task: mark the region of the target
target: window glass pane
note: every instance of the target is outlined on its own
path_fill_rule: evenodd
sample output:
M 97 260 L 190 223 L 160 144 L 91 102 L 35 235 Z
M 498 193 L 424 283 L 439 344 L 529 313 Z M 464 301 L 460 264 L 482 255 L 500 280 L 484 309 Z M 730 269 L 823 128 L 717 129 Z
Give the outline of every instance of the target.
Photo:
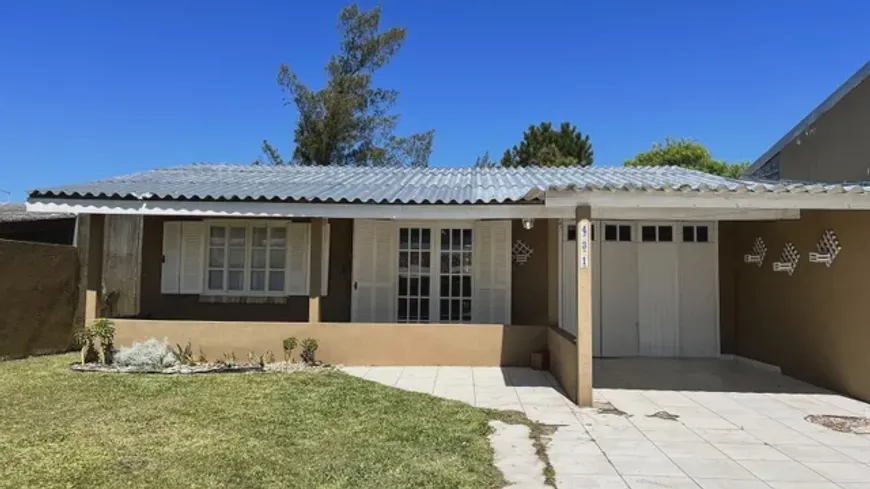
M 617 225 L 605 225 L 605 241 L 617 241 Z
M 284 271 L 269 271 L 269 291 L 284 291 Z
M 224 248 L 209 248 L 209 267 L 220 268 L 224 266 Z
M 461 285 L 461 277 L 455 275 L 451 277 L 451 292 L 450 297 L 461 297 L 461 291 L 460 289 Z
M 669 242 L 673 241 L 673 230 L 672 226 L 658 226 L 658 240 L 661 242 Z
M 400 228 L 400 238 L 399 249 L 406 250 L 410 248 L 409 241 L 409 230 L 406 228 Z
M 239 291 L 244 289 L 244 278 L 243 271 L 234 271 L 232 270 L 228 272 L 228 290 Z
M 462 300 L 462 321 L 471 321 L 471 300 Z
M 422 274 L 427 274 L 431 272 L 430 268 L 430 264 L 431 252 L 421 252 L 421 261 L 420 270 Z
M 267 238 L 267 227 L 255 227 L 252 232 L 253 238 L 252 245 L 256 247 L 265 247 Z
M 462 232 L 462 237 L 463 249 L 470 251 L 472 248 L 473 243 L 472 242 L 472 229 L 463 229 Z
M 451 253 L 451 260 L 450 273 L 461 273 L 462 258 L 461 253 Z
M 450 280 L 449 276 L 440 276 L 440 293 L 441 297 L 445 297 L 445 298 L 450 296 L 449 285 L 449 280 Z
M 410 234 L 410 248 L 415 250 L 420 248 L 420 229 L 411 229 Z
M 569 225 L 567 228 L 567 241 L 576 241 L 576 225 Z
M 422 229 L 421 234 L 421 248 L 424 250 L 429 250 L 431 247 L 431 230 L 427 228 L 428 229 Z
M 266 275 L 265 271 L 252 271 L 250 279 L 250 286 L 251 290 L 256 291 L 264 291 L 266 283 Z
M 450 300 L 450 321 L 458 321 L 461 319 L 460 312 L 460 300 L 456 299 Z
M 210 270 L 208 273 L 208 282 L 207 286 L 209 290 L 223 290 L 223 270 Z
M 210 227 L 210 236 L 209 241 L 211 245 L 220 246 L 224 246 L 225 242 L 226 231 L 224 227 Z
M 430 306 L 429 303 L 429 299 L 420 299 L 420 321 L 429 321 L 429 310 Z
M 444 230 L 441 230 L 441 249 L 444 250 L 449 250 L 450 240 L 450 231 L 446 229 L 442 229 Z
M 446 252 L 441 252 L 441 264 L 440 269 L 441 273 L 450 273 L 450 254 Z
M 399 296 L 406 296 L 408 293 L 408 277 L 406 276 L 402 276 L 400 275 L 398 279 L 399 281 Z
M 439 316 L 441 321 L 449 321 L 449 299 L 441 299 L 440 301 Z
M 275 247 L 285 247 L 286 243 L 286 229 L 281 227 L 277 227 L 273 228 L 270 228 L 271 236 L 270 242 L 270 246 Z
M 409 308 L 408 314 L 409 320 L 414 321 L 419 320 L 419 299 L 410 299 L 408 310 Z
M 413 273 L 419 273 L 420 267 L 420 252 L 410 252 L 410 265 L 409 270 Z
M 398 319 L 401 321 L 407 321 L 408 317 L 408 313 L 407 309 L 408 303 L 408 299 L 404 299 L 400 298 L 398 302 Z
M 472 261 L 472 252 L 463 252 L 463 258 L 462 273 L 469 274 L 471 273 Z
M 285 251 L 282 247 L 278 249 L 270 249 L 269 256 L 269 267 L 273 269 L 283 269 L 285 266 L 285 257 L 286 259 Z
M 685 242 L 695 242 L 695 228 L 692 226 L 682 226 L 683 240 Z
M 244 268 L 245 259 L 244 258 L 244 248 L 230 248 L 228 254 L 228 264 L 229 268 Z
M 420 295 L 427 298 L 430 294 L 430 279 L 429 275 L 424 277 L 421 277 L 420 282 Z
M 655 226 L 642 226 L 642 234 L 641 238 L 643 242 L 652 242 L 656 241 L 656 230 Z
M 414 296 L 418 296 L 419 294 L 419 286 L 420 278 L 418 277 L 410 277 L 409 295 Z
M 631 233 L 631 225 L 619 225 L 619 242 L 629 242 L 632 240 Z
M 591 240 L 594 241 L 596 240 L 596 227 L 593 223 L 591 226 Z
M 709 242 L 709 232 L 707 226 L 697 226 L 696 231 L 696 242 Z
M 230 229 L 229 244 L 232 246 L 245 246 L 245 241 L 246 229 L 242 227 L 231 227 Z
M 451 249 L 456 250 L 461 250 L 461 229 L 451 229 Z
M 471 276 L 462 276 L 462 297 L 471 297 L 472 293 L 471 282 Z
M 408 252 L 399 252 L 399 273 L 408 273 L 409 261 Z
M 257 269 L 261 269 L 266 267 L 266 249 L 251 249 L 251 267 Z

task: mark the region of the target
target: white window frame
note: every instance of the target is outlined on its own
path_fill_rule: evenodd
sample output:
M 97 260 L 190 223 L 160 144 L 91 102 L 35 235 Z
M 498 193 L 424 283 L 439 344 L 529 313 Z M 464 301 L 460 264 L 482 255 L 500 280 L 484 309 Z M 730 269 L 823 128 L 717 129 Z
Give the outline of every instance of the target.
M 284 220 L 204 220 L 205 229 L 204 236 L 205 243 L 203 257 L 203 291 L 200 295 L 211 296 L 256 297 L 287 297 L 287 283 L 289 272 L 288 266 L 289 262 L 290 221 Z M 285 228 L 285 235 L 284 288 L 279 291 L 268 291 L 268 273 L 266 277 L 265 291 L 250 290 L 251 254 L 253 239 L 253 227 Z M 243 290 L 227 290 L 229 280 L 227 271 L 229 264 L 228 253 L 225 258 L 224 267 L 225 274 L 223 284 L 223 290 L 216 290 L 208 288 L 208 276 L 211 269 L 209 265 L 210 243 L 210 233 L 212 227 L 223 227 L 227 229 L 231 227 L 245 228 L 245 244 L 243 286 Z M 229 241 L 229 232 L 225 238 Z M 224 247 L 229 247 L 228 242 Z
M 401 228 L 426 228 L 431 229 L 430 260 L 430 296 L 429 321 L 421 322 L 400 321 L 398 317 L 399 283 L 398 265 L 394 279 L 395 286 L 393 296 L 396 305 L 395 314 L 396 322 L 415 324 L 466 324 L 473 323 L 473 319 L 465 321 L 440 320 L 440 303 L 441 299 L 440 282 L 441 273 L 440 269 L 441 251 L 441 243 L 440 238 L 442 229 L 469 229 L 472 234 L 472 243 L 474 243 L 474 220 L 399 220 L 395 222 L 396 243 L 394 259 L 398 263 L 399 255 L 398 237 Z M 476 286 L 474 278 L 475 257 L 472 244 L 471 257 L 471 273 L 472 279 L 471 294 L 469 298 L 471 302 L 472 318 L 474 317 L 474 310 L 478 302 L 476 295 Z

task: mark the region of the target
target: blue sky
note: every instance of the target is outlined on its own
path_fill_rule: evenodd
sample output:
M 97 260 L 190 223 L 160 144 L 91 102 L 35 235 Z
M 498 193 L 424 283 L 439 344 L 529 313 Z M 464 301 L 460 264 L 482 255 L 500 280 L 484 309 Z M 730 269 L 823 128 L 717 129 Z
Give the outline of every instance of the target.
M 400 133 L 436 129 L 432 165 L 465 167 L 486 150 L 496 157 L 520 139 L 523 129 L 534 122 L 569 120 L 591 136 L 597 165 L 616 165 L 667 136 L 694 137 L 707 145 L 717 158 L 752 161 L 866 61 L 870 2 L 750 0 L 712 1 L 524 1 L 384 0 L 383 24 L 408 27 L 408 41 L 393 62 L 375 79 L 378 86 L 400 89 Z M 289 155 L 296 113 L 284 105 L 274 77 L 280 63 L 287 62 L 311 85 L 320 86 L 327 57 L 337 49 L 336 15 L 346 1 L 102 0 L 10 0 L 0 3 L 0 188 L 10 191 L 13 202 L 23 200 L 27 189 L 89 180 L 196 161 L 249 162 L 259 155 L 260 140 L 267 138 Z

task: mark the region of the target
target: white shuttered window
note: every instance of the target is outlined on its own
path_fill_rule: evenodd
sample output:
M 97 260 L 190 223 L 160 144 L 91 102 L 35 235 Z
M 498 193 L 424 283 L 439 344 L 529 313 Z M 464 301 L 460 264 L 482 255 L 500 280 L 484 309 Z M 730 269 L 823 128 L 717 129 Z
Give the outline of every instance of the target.
M 184 294 L 268 296 L 308 295 L 309 248 L 310 224 L 278 221 L 235 221 L 164 221 L 161 290 L 164 294 Z
M 481 221 L 474 224 L 474 256 L 475 262 L 473 267 L 474 285 L 474 301 L 473 314 L 474 322 L 485 323 L 506 324 L 510 323 L 511 285 L 511 264 L 510 260 L 511 232 L 511 221 Z

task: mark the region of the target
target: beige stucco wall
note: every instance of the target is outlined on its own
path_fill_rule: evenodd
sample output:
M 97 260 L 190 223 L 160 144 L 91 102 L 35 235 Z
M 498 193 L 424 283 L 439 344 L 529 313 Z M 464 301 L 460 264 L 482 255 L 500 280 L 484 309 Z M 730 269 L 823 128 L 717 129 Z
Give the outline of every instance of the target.
M 514 220 L 512 224 L 512 242 L 523 241 L 534 251 L 524 265 L 520 265 L 512 260 L 512 300 L 511 323 L 517 325 L 548 325 L 548 301 L 549 291 L 548 277 L 549 241 L 547 220 L 536 220 L 534 226 L 528 230 L 524 229 L 520 220 Z
M 547 327 L 547 343 L 549 354 L 549 367 L 550 371 L 560 384 L 569 398 L 576 402 L 578 391 L 578 351 L 575 339 L 569 334 L 555 327 Z
M 818 180 L 831 182 L 863 180 L 870 180 L 870 138 L 867 131 L 870 126 L 870 79 L 866 79 L 820 118 L 806 132 L 780 150 L 780 175 L 781 179 Z
M 123 346 L 152 337 L 160 339 L 167 338 L 171 344 L 185 344 L 189 339 L 195 352 L 201 347 L 210 359 L 223 358 L 224 353 L 235 352 L 238 359 L 246 359 L 249 351 L 260 353 L 272 350 L 278 358 L 282 355 L 281 347 L 283 338 L 294 336 L 299 340 L 309 337 L 317 339 L 319 343 L 318 358 L 329 363 L 349 365 L 392 365 L 527 366 L 532 352 L 543 350 L 547 344 L 547 329 L 542 326 L 508 326 L 484 324 L 430 325 L 337 323 L 316 324 L 281 322 L 249 322 L 163 321 L 118 319 L 116 323 L 116 345 Z
M 870 211 L 804 211 L 800 220 L 788 221 L 722 223 L 720 227 L 721 324 L 723 350 L 782 367 L 784 373 L 870 402 L 870 356 L 866 353 L 870 340 L 870 287 L 867 280 L 870 275 Z M 826 229 L 833 229 L 844 247 L 831 267 L 809 263 L 808 256 Z M 786 241 L 792 242 L 802 255 L 794 275 L 772 271 L 772 263 L 779 258 Z M 762 237 L 769 248 L 762 267 L 743 263 L 743 255 L 749 252 L 756 237 Z

